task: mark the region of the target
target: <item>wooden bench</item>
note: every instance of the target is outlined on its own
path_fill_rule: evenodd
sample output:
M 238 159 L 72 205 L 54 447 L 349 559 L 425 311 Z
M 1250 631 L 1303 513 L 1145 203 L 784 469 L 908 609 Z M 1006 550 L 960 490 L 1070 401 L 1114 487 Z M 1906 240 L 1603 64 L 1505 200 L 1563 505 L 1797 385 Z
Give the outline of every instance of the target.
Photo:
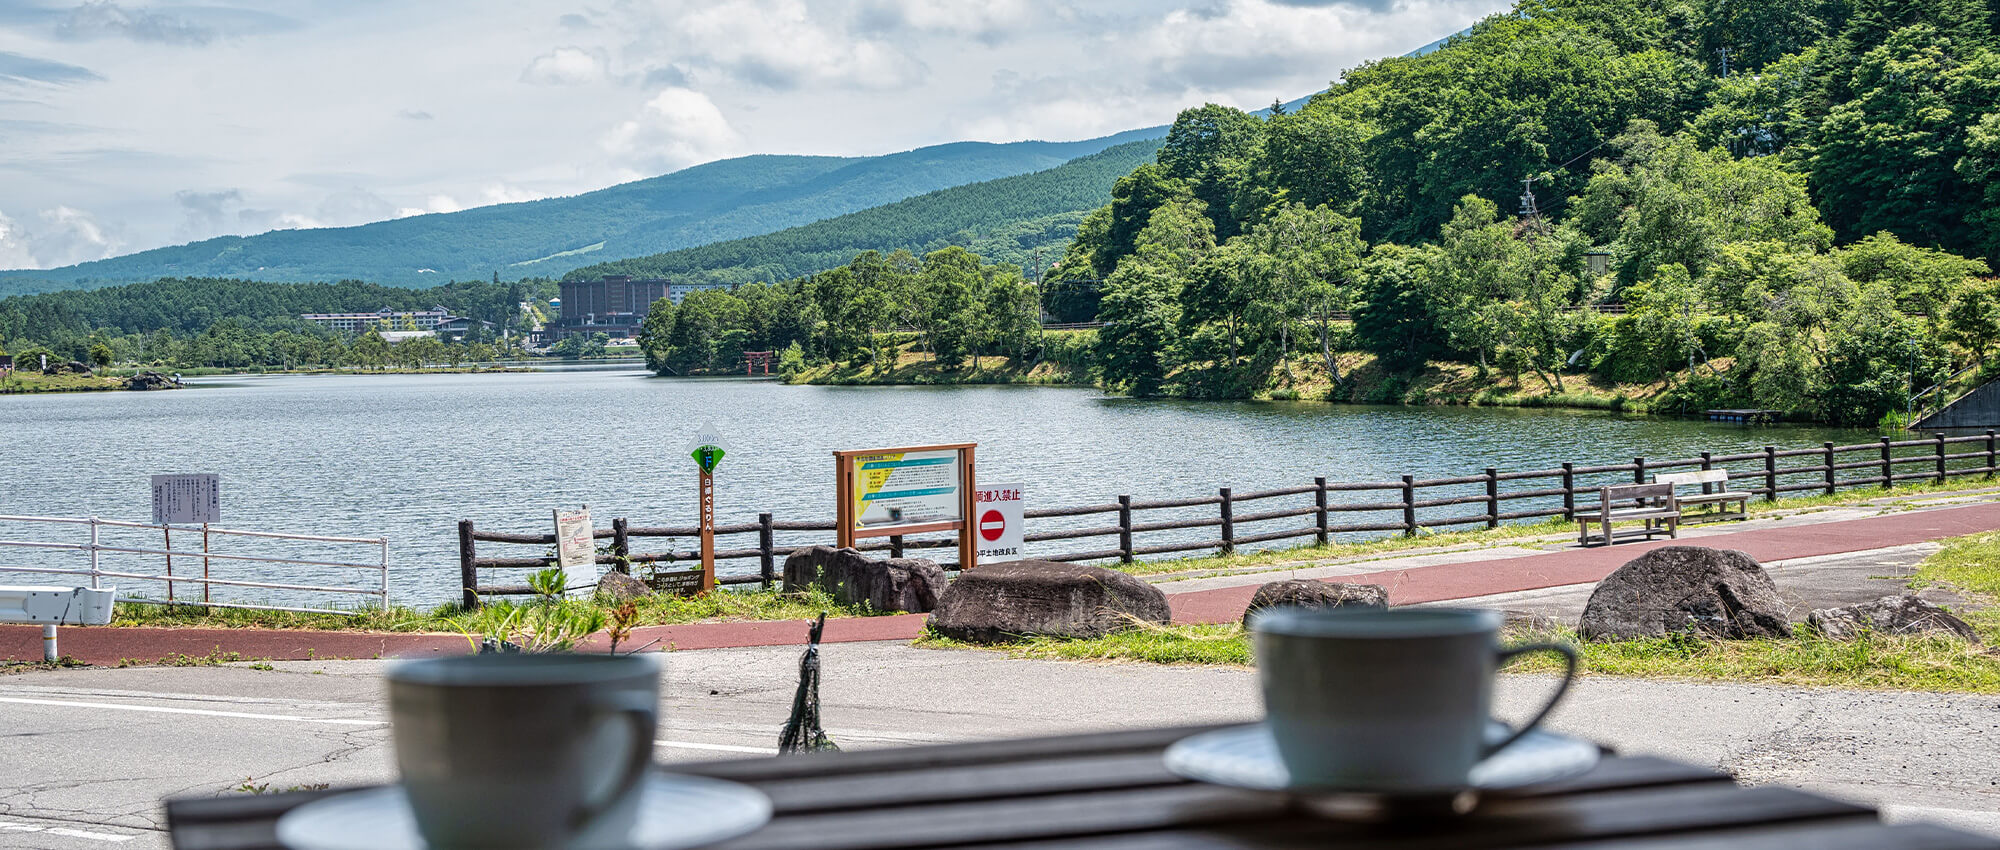
M 1574 515 L 1579 524 L 1579 543 L 1588 547 L 1594 541 L 1609 545 L 1624 537 L 1650 537 L 1654 534 L 1664 532 L 1676 539 L 1680 512 L 1674 496 L 1672 483 L 1649 483 L 1600 487 L 1598 505 L 1580 507 Z M 1614 531 L 1613 523 L 1642 519 L 1643 527 Z M 1600 525 L 1601 533 L 1594 537 L 1590 532 L 1593 524 Z
M 1654 476 L 1654 483 L 1671 485 L 1677 488 L 1682 485 L 1704 485 L 1702 494 L 1675 495 L 1676 504 L 1684 507 L 1714 504 L 1720 506 L 1722 518 L 1747 519 L 1747 503 L 1751 496 L 1748 492 L 1727 490 L 1728 472 L 1721 468 L 1687 472 L 1661 474 Z M 1727 509 L 1730 502 L 1737 504 L 1739 510 L 1732 516 Z M 1708 485 L 1714 485 L 1712 492 Z

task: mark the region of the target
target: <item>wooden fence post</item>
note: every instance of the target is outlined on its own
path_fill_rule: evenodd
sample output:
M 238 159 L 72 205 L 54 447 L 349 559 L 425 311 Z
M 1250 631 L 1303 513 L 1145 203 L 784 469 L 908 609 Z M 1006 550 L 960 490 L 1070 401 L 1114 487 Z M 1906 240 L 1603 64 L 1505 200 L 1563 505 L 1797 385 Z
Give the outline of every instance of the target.
M 617 572 L 630 574 L 630 557 L 628 530 L 629 526 L 627 519 L 623 517 L 613 518 L 613 555 L 616 560 L 614 567 Z
M 1645 479 L 1646 471 L 1646 463 L 1644 457 L 1636 457 L 1633 459 L 1634 471 L 1634 484 L 1642 484 L 1646 483 Z
M 2000 442 L 1996 442 L 1996 432 L 1993 428 L 1985 431 L 1986 473 L 1986 479 L 1992 479 L 1997 471 L 1996 466 L 2000 466 L 2000 452 L 1995 451 L 2000 448 Z
M 478 581 L 473 520 L 461 520 L 458 525 L 462 590 L 462 608 L 469 611 L 479 609 Z
M 1823 443 L 1824 470 L 1824 491 L 1827 496 L 1835 494 L 1837 486 L 1835 443 L 1829 441 Z
M 1118 497 L 1119 507 L 1120 551 L 1121 562 L 1129 564 L 1134 561 L 1133 528 L 1131 501 L 1130 495 L 1122 495 Z
M 1570 462 L 1563 462 L 1561 476 L 1563 495 L 1563 508 L 1565 521 L 1575 521 L 1575 493 L 1574 464 Z
M 1220 552 L 1225 555 L 1235 553 L 1234 542 L 1233 507 L 1231 492 L 1231 488 L 1224 487 L 1219 489 L 1220 504 L 1221 536 L 1222 543 Z
M 1700 453 L 1701 463 L 1701 470 L 1708 471 L 1713 469 L 1712 458 L 1712 453 L 1709 451 L 1704 451 Z M 1702 485 L 1702 494 L 1705 495 L 1712 493 L 1711 484 L 1705 481 Z
M 1947 481 L 1946 437 L 1942 432 L 1934 434 L 1935 441 L 1936 483 L 1942 485 Z
M 1778 486 L 1776 468 L 1776 448 L 1772 446 L 1764 446 L 1764 455 L 1765 501 L 1774 502 L 1778 497 Z
M 759 554 L 761 583 L 764 590 L 770 590 L 775 580 L 775 552 L 773 515 L 767 512 L 759 514 Z
M 1329 545 L 1329 517 L 1326 481 L 1325 477 L 1315 477 L 1315 490 L 1316 520 L 1317 526 L 1316 543 L 1322 546 Z
M 1499 509 L 1497 468 L 1486 468 L 1484 473 L 1487 511 L 1487 528 L 1492 529 L 1499 527 Z
M 1402 509 L 1403 513 L 1404 535 L 1409 536 L 1416 536 L 1418 528 L 1415 515 L 1413 476 L 1406 474 L 1401 476 Z
M 889 537 L 891 558 L 900 558 L 904 557 L 904 539 L 902 535 L 893 535 Z
M 1886 489 L 1894 487 L 1892 457 L 1891 438 L 1883 435 L 1880 439 L 1880 464 L 1881 486 Z

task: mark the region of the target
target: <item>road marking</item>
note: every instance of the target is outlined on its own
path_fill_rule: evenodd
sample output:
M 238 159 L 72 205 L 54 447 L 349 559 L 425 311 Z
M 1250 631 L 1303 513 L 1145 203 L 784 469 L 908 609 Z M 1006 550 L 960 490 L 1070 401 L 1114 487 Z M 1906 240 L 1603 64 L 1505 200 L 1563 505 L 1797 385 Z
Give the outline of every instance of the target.
M 0 697 L 0 703 L 8 703 L 109 709 L 145 712 L 298 722 L 339 725 L 386 725 L 386 720 L 372 720 L 306 717 L 290 715 L 278 715 L 139 705 L 61 700 L 49 700 L 8 697 Z
M 115 843 L 121 843 L 135 839 L 138 835 L 123 835 L 100 833 L 61 827 L 50 827 L 0 820 L 0 833 L 31 833 L 36 832 Z
M 763 755 L 771 755 L 776 754 L 777 750 L 771 747 L 762 747 L 658 740 L 654 746 L 660 747 L 745 753 Z

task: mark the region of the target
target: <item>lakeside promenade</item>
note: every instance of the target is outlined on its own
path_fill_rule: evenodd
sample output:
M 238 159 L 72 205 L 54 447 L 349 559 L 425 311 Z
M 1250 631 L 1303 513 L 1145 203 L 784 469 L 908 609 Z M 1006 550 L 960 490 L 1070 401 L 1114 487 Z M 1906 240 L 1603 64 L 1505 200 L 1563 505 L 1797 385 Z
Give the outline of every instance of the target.
M 1158 584 L 1167 592 L 1176 623 L 1217 623 L 1238 621 L 1258 584 L 1289 577 L 1383 584 L 1393 605 L 1418 604 L 1591 584 L 1643 552 L 1666 545 L 1691 544 L 1744 551 L 1765 564 L 1904 546 L 2000 529 L 2000 501 L 1911 509 L 1879 516 L 1849 517 L 1838 511 L 1750 521 L 1749 527 L 1695 526 L 1678 539 L 1590 548 L 1567 547 L 1527 555 L 1520 547 L 1468 550 L 1330 565 L 1306 564 Z M 468 638 L 455 634 L 187 628 L 71 628 L 61 631 L 61 652 L 89 664 L 151 663 L 179 655 L 200 658 L 218 654 L 270 660 L 399 657 L 470 652 Z M 656 645 L 681 650 L 795 645 L 804 643 L 806 621 L 739 621 L 636 628 L 625 646 Z M 823 641 L 830 643 L 915 639 L 922 631 L 927 614 L 830 619 Z M 30 626 L 0 626 L 0 658 L 39 659 L 40 629 Z M 604 648 L 601 635 L 590 646 Z

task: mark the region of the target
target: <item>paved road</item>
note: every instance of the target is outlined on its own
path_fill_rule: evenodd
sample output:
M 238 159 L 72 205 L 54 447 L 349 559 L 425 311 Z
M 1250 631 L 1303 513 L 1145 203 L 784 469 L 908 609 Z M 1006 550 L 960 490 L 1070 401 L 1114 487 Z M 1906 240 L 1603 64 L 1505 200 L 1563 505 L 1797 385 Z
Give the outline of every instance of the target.
M 157 803 L 163 796 L 224 794 L 246 781 L 273 786 L 384 782 L 394 775 L 381 701 L 380 661 L 280 662 L 270 671 L 242 667 L 56 671 L 0 677 L 0 765 L 0 848 L 165 848 Z M 1584 681 L 1556 717 L 1555 726 L 1634 752 L 1656 753 L 1734 771 L 1748 782 L 1785 782 L 1888 807 L 1892 816 L 1942 820 L 2000 835 L 2000 697 L 1852 692 L 1594 679 Z M 922 650 L 887 642 L 834 645 L 825 650 L 824 715 L 829 731 L 849 749 L 1166 724 L 1250 720 L 1258 714 L 1253 673 L 1244 669 L 1027 661 L 987 652 Z M 767 647 L 670 653 L 660 758 L 669 762 L 770 753 L 789 706 L 796 672 L 796 649 Z M 1517 676 L 1501 683 L 1502 715 L 1520 717 L 1550 684 L 1544 679 Z

